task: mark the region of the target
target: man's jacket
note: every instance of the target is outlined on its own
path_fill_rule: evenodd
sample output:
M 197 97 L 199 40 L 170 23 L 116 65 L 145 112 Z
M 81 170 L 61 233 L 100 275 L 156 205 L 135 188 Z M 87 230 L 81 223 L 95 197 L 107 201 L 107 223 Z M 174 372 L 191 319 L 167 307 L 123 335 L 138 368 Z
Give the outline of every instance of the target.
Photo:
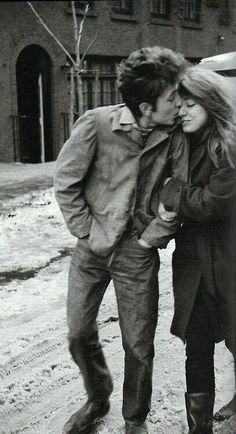
M 176 228 L 176 222 L 170 223 L 163 222 L 157 215 L 157 209 L 158 203 L 157 196 L 164 179 L 170 175 L 185 180 L 187 175 L 187 156 L 182 142 L 178 133 L 172 134 L 168 133 L 167 129 L 154 129 L 148 138 L 146 145 L 142 148 L 142 136 L 127 119 L 127 107 L 122 104 L 98 108 L 86 112 L 75 124 L 71 135 L 63 147 L 58 157 L 55 176 L 55 189 L 56 197 L 70 232 L 78 238 L 89 236 L 89 243 L 92 250 L 99 255 L 104 256 L 108 255 L 121 238 L 131 217 L 138 232 L 139 236 L 153 246 L 164 247 Z

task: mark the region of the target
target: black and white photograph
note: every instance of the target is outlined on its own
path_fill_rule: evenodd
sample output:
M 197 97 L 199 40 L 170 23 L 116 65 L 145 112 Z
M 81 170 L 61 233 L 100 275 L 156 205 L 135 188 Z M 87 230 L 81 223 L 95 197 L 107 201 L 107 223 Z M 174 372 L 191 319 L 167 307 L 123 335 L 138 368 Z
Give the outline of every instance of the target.
M 0 434 L 236 434 L 236 0 L 89 0 L 81 1 L 0 1 L 0 387 Z

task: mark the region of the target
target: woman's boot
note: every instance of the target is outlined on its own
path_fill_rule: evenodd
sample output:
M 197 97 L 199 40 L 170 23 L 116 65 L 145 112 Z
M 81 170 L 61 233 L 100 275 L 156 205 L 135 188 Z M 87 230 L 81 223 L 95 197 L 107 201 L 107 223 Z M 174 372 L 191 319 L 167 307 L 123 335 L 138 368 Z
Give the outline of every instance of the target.
M 232 416 L 236 414 L 236 392 L 233 398 L 229 403 L 224 406 L 214 414 L 214 420 L 221 421 L 227 420 L 228 419 Z
M 187 419 L 189 427 L 189 434 L 195 433 L 198 434 L 213 434 L 212 428 L 213 422 L 213 411 L 215 395 L 214 393 L 186 393 L 185 396 Z

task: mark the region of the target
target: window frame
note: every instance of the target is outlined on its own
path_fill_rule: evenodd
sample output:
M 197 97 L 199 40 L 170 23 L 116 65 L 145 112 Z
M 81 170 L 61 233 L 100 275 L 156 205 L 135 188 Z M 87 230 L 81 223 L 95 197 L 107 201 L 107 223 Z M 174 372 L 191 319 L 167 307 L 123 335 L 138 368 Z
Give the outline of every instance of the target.
M 230 3 L 229 0 L 220 0 L 219 9 L 219 21 L 218 19 L 219 24 L 224 25 L 230 25 L 231 23 L 230 7 Z
M 184 21 L 190 23 L 200 24 L 201 22 L 202 8 L 202 4 L 201 0 L 183 0 L 182 3 L 182 12 Z M 191 8 L 191 2 L 194 6 L 196 10 L 194 11 L 195 17 L 189 16 L 192 14 L 186 14 L 186 6 L 188 9 L 190 5 Z
M 112 0 L 112 10 L 113 14 L 118 15 L 130 16 L 134 15 L 134 1 L 132 0 Z M 125 2 L 130 6 L 126 7 L 122 7 L 122 3 Z M 115 3 L 119 3 L 120 4 L 119 6 L 115 6 Z
M 122 103 L 122 97 L 117 87 L 117 66 L 123 58 L 119 56 L 110 57 L 98 56 L 87 56 L 83 62 L 81 76 L 83 88 L 84 104 L 83 111 L 97 107 L 102 106 Z M 67 80 L 70 81 L 70 73 L 67 71 Z M 98 91 L 95 98 L 95 89 L 96 85 Z M 73 57 L 76 55 L 72 54 L 70 55 Z M 76 112 L 74 116 L 77 116 Z M 97 70 L 98 76 L 96 73 Z
M 170 19 L 171 15 L 171 0 L 151 0 L 150 8 L 151 16 L 163 19 Z M 162 1 L 166 3 L 166 12 L 164 13 L 159 12 L 154 10 L 154 3 L 159 3 Z

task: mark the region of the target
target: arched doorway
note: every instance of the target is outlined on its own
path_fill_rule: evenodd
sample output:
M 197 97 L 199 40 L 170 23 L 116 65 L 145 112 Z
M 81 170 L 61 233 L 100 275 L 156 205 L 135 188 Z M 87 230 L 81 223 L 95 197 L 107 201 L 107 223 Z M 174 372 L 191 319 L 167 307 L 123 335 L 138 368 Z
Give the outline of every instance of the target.
M 51 62 L 49 56 L 45 50 L 37 45 L 29 45 L 21 51 L 16 64 L 17 93 L 18 109 L 19 133 L 20 157 L 20 161 L 30 163 L 38 163 L 53 160 L 52 129 L 51 85 Z

